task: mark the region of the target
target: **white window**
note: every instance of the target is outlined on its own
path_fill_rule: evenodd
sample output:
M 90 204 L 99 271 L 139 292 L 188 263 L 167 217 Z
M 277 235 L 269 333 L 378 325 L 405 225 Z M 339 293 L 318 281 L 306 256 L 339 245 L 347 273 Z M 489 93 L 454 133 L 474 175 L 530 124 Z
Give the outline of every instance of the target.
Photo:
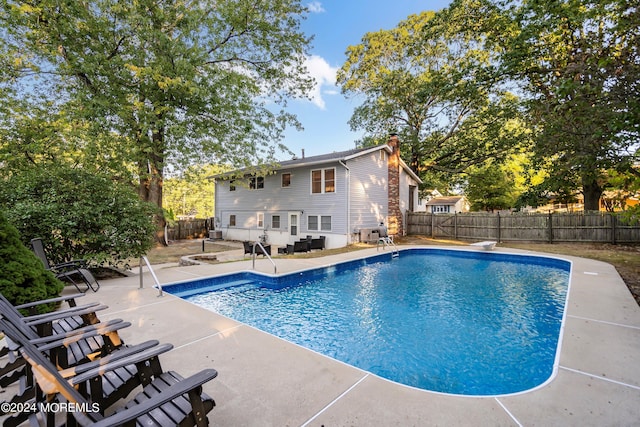
M 260 212 L 258 212 L 257 215 L 257 227 L 260 228 L 264 228 L 264 213 Z
M 279 229 L 280 227 L 280 215 L 272 215 L 271 220 L 271 228 L 274 229 Z
M 236 226 L 236 216 L 235 214 L 231 214 L 229 217 L 229 226 L 234 227 Z
M 318 229 L 318 216 L 310 216 L 312 215 L 308 216 L 308 230 L 312 230 L 317 231 Z
M 264 187 L 264 177 L 251 177 L 250 180 L 249 185 L 250 189 L 263 189 Z
M 324 231 L 331 231 L 331 216 L 321 216 L 321 230 Z
M 311 171 L 311 190 L 312 194 L 333 193 L 335 192 L 335 168 L 328 169 L 320 169 Z
M 432 212 L 435 213 L 449 213 L 450 211 L 450 206 L 448 205 L 434 205 L 432 208 Z
M 309 215 L 308 220 L 307 229 L 310 231 L 319 231 L 317 230 L 326 231 L 331 231 L 332 227 L 332 216 L 327 216 Z

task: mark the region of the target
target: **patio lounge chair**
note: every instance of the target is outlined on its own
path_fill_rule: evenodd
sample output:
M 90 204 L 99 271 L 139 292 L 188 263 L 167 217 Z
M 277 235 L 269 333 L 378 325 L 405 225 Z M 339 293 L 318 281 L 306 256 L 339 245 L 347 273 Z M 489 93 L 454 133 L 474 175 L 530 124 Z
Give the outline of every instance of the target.
M 85 295 L 84 292 L 72 295 L 49 299 L 36 301 L 15 306 L 11 305 L 16 311 L 21 310 L 30 314 L 28 315 L 37 315 L 37 308 L 42 305 L 47 304 L 58 304 L 62 302 L 66 302 L 70 308 L 77 307 L 76 299 Z M 75 329 L 80 326 L 79 322 L 84 323 L 86 319 L 71 317 L 72 322 L 65 324 L 67 322 L 57 323 L 52 325 L 57 333 Z M 8 352 L 8 347 L 4 346 L 0 351 L 0 357 L 5 356 Z M 99 322 L 95 316 L 90 321 L 87 317 L 87 324 Z M 4 301 L 8 304 L 12 304 L 1 294 L 0 295 L 0 299 Z M 39 332 L 42 337 L 43 334 Z
M 296 241 L 293 245 L 289 244 L 287 246 L 287 254 L 293 254 L 296 252 L 309 252 L 310 248 L 310 243 L 307 239 L 302 241 Z
M 91 289 L 96 293 L 100 286 L 98 282 L 90 271 L 86 267 L 86 262 L 83 260 L 76 260 L 54 265 L 50 265 L 43 244 L 42 239 L 38 238 L 31 239 L 32 250 L 42 261 L 46 269 L 52 271 L 58 279 L 72 283 L 80 293 Z M 79 283 L 83 283 L 87 286 L 84 291 L 79 288 Z
M 75 364 L 87 363 L 93 359 L 116 349 L 113 345 L 114 341 L 120 343 L 119 338 L 115 341 L 112 336 L 118 337 L 116 331 L 131 325 L 122 321 L 118 318 L 104 323 L 74 330 L 65 334 L 40 337 L 33 328 L 37 325 L 55 320 L 52 312 L 48 314 L 52 316 L 40 315 L 34 320 L 30 318 L 22 318 L 11 310 L 4 301 L 0 300 L 0 311 L 2 315 L 0 330 L 6 334 L 7 324 L 20 333 L 20 337 L 38 347 L 39 351 L 47 353 L 51 361 L 61 368 L 71 365 L 70 361 Z M 20 380 L 20 392 L 11 398 L 11 403 L 24 403 L 34 398 L 36 393 L 32 376 L 25 361 L 18 352 L 17 343 L 7 336 L 8 356 L 9 361 L 0 370 L 1 376 L 0 383 L 4 387 Z M 22 412 L 15 415 L 7 425 L 17 425 L 26 419 L 26 413 Z M 73 311 L 74 315 L 88 312 L 95 309 L 93 307 Z M 92 332 L 88 332 L 87 328 L 94 328 Z M 60 316 L 70 315 L 59 313 Z
M 60 368 L 65 368 L 89 361 L 106 354 L 123 345 L 117 331 L 132 325 L 119 319 L 114 319 L 104 323 L 81 327 L 57 335 L 39 334 L 38 331 L 44 330 L 48 333 L 54 329 L 52 323 L 73 317 L 95 316 L 95 311 L 107 308 L 103 305 L 91 304 L 60 311 L 33 316 L 24 317 L 10 304 L 4 298 L 0 298 L 0 311 L 2 318 L 14 325 L 24 336 L 45 351 L 49 351 L 51 357 Z M 11 371 L 9 363 L 0 369 L 0 375 L 5 375 Z M 20 366 L 16 361 L 14 369 Z M 94 328 L 92 332 L 86 328 Z M 11 343 L 9 343 L 9 353 L 11 349 Z
M 98 303 L 92 303 L 81 306 L 77 306 L 75 299 L 85 295 L 83 293 L 38 301 L 14 306 L 0 293 L 0 300 L 4 305 L 0 306 L 3 314 L 8 311 L 25 320 L 25 322 L 31 322 L 40 337 L 56 334 L 60 334 L 93 324 L 100 322 L 95 312 L 106 308 L 107 307 Z M 50 313 L 37 315 L 37 307 L 46 304 L 58 304 L 62 302 L 67 302 L 69 309 L 58 311 L 54 314 Z M 3 376 L 12 370 L 7 368 L 12 363 L 8 363 L 0 369 L 0 386 L 6 387 L 5 383 L 10 384 L 10 379 Z M 7 355 L 10 347 L 6 346 L 0 350 L 0 357 Z M 30 312 L 29 316 L 23 317 L 19 310 Z M 68 313 L 68 316 L 61 316 L 61 313 Z
M 82 363 L 60 371 L 62 375 L 94 402 L 98 404 L 102 412 L 119 400 L 127 396 L 139 386 L 149 382 L 163 372 L 157 356 L 171 349 L 171 345 L 160 346 L 158 341 L 150 340 L 135 346 L 119 347 L 93 361 L 84 358 Z M 16 371 L 22 379 L 20 383 L 20 392 L 12 398 L 11 403 L 25 403 L 39 396 L 30 367 L 17 351 L 27 342 L 43 354 L 47 353 L 52 364 L 59 359 L 48 352 L 63 351 L 68 347 L 79 351 L 91 344 L 90 340 L 101 334 L 105 334 L 130 325 L 117 319 L 98 325 L 92 325 L 64 334 L 40 338 L 33 334 L 33 331 L 13 315 L 4 316 L 4 310 L 0 324 L 0 330 L 6 333 L 17 354 L 14 360 L 22 362 L 23 368 Z M 122 363 L 109 374 L 104 374 L 100 369 L 108 363 L 115 363 L 126 358 L 128 363 Z M 8 425 L 17 425 L 26 420 L 27 413 L 18 413 L 11 417 Z M 96 376 L 96 370 L 101 374 Z
M 94 402 L 84 396 L 72 385 L 79 380 L 75 378 L 69 382 L 61 374 L 39 350 L 28 341 L 23 339 L 17 330 L 3 319 L 0 323 L 9 337 L 20 345 L 20 352 L 30 365 L 40 389 L 45 393 L 37 398 L 47 402 L 72 403 L 75 410 L 67 412 L 65 425 L 99 426 L 130 425 L 166 426 L 208 426 L 207 413 L 211 411 L 215 405 L 214 400 L 202 392 L 202 385 L 216 377 L 218 372 L 213 369 L 206 369 L 186 379 L 172 371 L 166 372 L 146 384 L 141 391 L 122 408 L 112 415 L 105 417 L 102 411 L 93 412 Z M 112 372 L 112 370 L 133 362 L 134 359 L 125 358 L 112 363 L 102 365 L 93 372 L 85 372 L 86 376 Z
M 319 238 L 315 238 L 311 239 L 311 245 L 310 249 L 312 250 L 317 249 L 324 250 L 325 248 L 325 243 L 326 237 L 324 236 L 319 236 Z
M 2 316 L 10 318 L 16 321 L 21 320 L 31 329 L 32 337 L 37 338 L 57 333 L 64 333 L 91 324 L 99 323 L 95 312 L 105 308 L 106 306 L 93 303 L 77 307 L 75 300 L 76 295 L 51 299 L 15 306 L 14 306 L 0 293 L 0 312 Z M 67 309 L 54 313 L 49 313 L 24 317 L 18 310 L 31 308 L 42 303 L 58 302 L 66 299 L 71 306 Z M 14 372 L 24 364 L 10 356 L 10 361 L 0 368 L 0 386 L 5 387 L 19 378 L 19 373 Z M 8 344 L 0 352 L 3 356 L 9 354 L 11 350 Z M 64 318 L 61 313 L 67 313 Z
M 260 246 L 256 245 L 255 246 L 255 254 L 258 255 L 271 255 L 271 245 L 263 245 L 264 247 L 264 252 L 263 250 Z M 244 250 L 244 255 L 249 254 L 253 254 L 254 246 L 253 242 L 245 241 L 243 242 Z

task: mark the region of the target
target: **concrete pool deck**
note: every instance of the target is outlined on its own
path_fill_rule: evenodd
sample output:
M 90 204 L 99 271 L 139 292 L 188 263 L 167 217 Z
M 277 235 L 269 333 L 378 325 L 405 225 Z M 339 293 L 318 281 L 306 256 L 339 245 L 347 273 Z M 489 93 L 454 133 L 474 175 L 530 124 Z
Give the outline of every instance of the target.
M 636 426 L 640 417 L 640 309 L 614 267 L 609 264 L 584 258 L 547 255 L 572 261 L 571 283 L 558 372 L 554 378 L 538 389 L 520 394 L 495 397 L 467 397 L 438 394 L 396 384 L 196 306 L 166 293 L 161 298 L 148 271 L 143 274 L 144 286 L 141 290 L 139 275 L 102 281 L 98 293 L 89 292 L 82 301 L 100 301 L 110 308 L 99 313 L 100 319 L 122 318 L 134 325 L 121 331 L 124 341 L 132 344 L 150 339 L 173 344 L 174 350 L 161 356 L 163 368 L 175 370 L 186 376 L 208 367 L 217 369 L 220 376 L 205 385 L 205 391 L 215 398 L 217 405 L 209 415 L 211 426 L 469 426 L 482 425 L 505 426 Z M 188 266 L 167 265 L 154 266 L 154 271 L 162 284 L 252 269 L 252 260 Z M 377 254 L 376 248 L 317 258 L 275 259 L 280 274 Z M 274 266 L 267 259 L 257 259 L 256 271 L 271 274 Z M 514 253 L 535 253 L 497 247 L 495 252 Z M 241 250 L 229 252 L 229 256 L 241 258 Z M 67 287 L 64 293 L 71 293 L 73 287 Z

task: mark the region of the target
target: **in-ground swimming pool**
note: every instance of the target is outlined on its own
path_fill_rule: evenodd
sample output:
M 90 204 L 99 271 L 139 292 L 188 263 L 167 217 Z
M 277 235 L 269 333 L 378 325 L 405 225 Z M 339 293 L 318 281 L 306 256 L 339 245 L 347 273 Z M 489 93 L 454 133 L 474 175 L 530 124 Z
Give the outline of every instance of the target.
M 164 290 L 231 318 L 393 381 L 431 391 L 468 395 L 495 395 L 515 393 L 536 387 L 550 378 L 554 371 L 569 280 L 570 263 L 559 259 L 483 252 L 433 249 L 401 250 L 400 258 L 391 259 L 389 253 L 324 268 L 275 277 L 246 272 L 165 286 Z

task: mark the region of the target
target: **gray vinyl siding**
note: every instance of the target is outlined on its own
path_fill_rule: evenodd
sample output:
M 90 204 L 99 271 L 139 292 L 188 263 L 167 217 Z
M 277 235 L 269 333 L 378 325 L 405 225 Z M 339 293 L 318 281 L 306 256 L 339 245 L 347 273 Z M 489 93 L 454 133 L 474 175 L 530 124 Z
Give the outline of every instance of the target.
M 346 234 L 346 176 L 344 167 L 337 162 L 319 166 L 284 169 L 273 174 L 265 177 L 263 189 L 251 189 L 236 182 L 236 191 L 229 191 L 229 181 L 220 179 L 216 180 L 216 216 L 220 218 L 221 228 L 229 227 L 229 215 L 236 214 L 236 228 L 256 228 L 256 215 L 259 211 L 265 214 L 265 224 L 271 230 L 271 219 L 273 215 L 280 215 L 280 230 L 286 231 L 288 227 L 288 212 L 303 212 L 300 216 L 300 229 L 299 234 L 307 234 L 320 233 L 316 231 L 308 233 L 307 226 L 307 215 L 332 215 L 332 233 Z M 318 194 L 311 194 L 311 170 L 335 168 L 336 191 L 334 193 Z M 281 186 L 282 173 L 291 173 L 291 186 L 286 188 Z
M 328 247 L 340 247 L 348 244 L 361 228 L 376 228 L 380 222 L 388 223 L 388 168 L 389 154 L 386 146 L 376 147 L 331 155 L 311 157 L 306 164 L 304 159 L 298 159 L 289 164 L 283 162 L 282 169 L 264 178 L 264 189 L 249 189 L 247 185 L 236 184 L 236 191 L 229 191 L 229 182 L 221 178 L 216 179 L 215 207 L 220 226 L 230 238 L 253 240 L 263 234 L 263 227 L 257 227 L 257 212 L 264 213 L 264 226 L 272 242 L 280 244 L 297 240 L 298 236 L 313 235 L 326 235 Z M 335 193 L 313 194 L 311 186 L 311 170 L 324 169 L 335 169 Z M 403 170 L 400 177 L 400 201 L 403 215 L 407 208 L 409 185 L 413 185 L 414 179 Z M 320 225 L 323 216 L 331 216 L 331 230 L 309 230 L 309 216 L 317 216 Z M 296 213 L 300 219 L 297 236 L 290 236 L 290 213 Z M 281 186 L 283 173 L 291 173 L 291 185 L 285 189 Z M 275 229 L 271 227 L 273 215 L 280 215 L 280 227 Z M 229 227 L 230 214 L 236 215 L 236 227 Z M 338 159 L 342 159 L 346 166 Z
M 347 164 L 351 172 L 351 223 L 352 231 L 362 228 L 369 228 L 377 226 L 380 221 L 386 221 L 388 213 L 388 153 L 384 153 L 384 159 L 380 159 L 380 150 L 351 160 Z

